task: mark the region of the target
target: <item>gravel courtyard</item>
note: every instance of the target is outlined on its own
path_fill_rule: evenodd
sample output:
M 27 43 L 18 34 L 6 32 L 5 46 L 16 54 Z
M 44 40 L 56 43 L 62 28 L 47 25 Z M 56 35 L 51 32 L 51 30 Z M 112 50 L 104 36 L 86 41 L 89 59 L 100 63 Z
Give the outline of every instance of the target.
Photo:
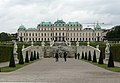
M 7 73 L 0 73 L 0 82 L 12 82 L 10 83 L 17 82 L 22 82 L 27 83 L 25 82 L 38 83 L 36 82 L 41 83 L 120 83 L 120 73 L 117 73 L 106 70 L 95 66 L 91 64 L 80 60 L 76 60 L 72 58 L 73 59 L 69 58 L 66 63 L 65 61 L 64 63 L 64 59 L 60 59 L 59 62 L 55 62 L 54 58 L 45 58 L 43 59 L 38 61 L 32 64 L 18 70 L 13 72 Z

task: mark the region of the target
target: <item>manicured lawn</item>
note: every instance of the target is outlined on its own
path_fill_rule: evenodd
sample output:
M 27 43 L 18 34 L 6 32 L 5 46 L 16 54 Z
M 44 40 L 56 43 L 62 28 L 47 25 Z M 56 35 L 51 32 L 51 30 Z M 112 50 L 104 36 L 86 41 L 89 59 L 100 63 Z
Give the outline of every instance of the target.
M 1 68 L 1 72 L 9 72 L 14 71 L 25 66 L 26 66 L 35 62 L 38 61 L 38 60 L 34 61 L 30 61 L 29 63 L 20 64 L 16 64 L 16 67 L 11 67 L 5 66 L 7 67 L 1 67 L 0 70 Z
M 120 67 L 113 67 L 115 68 L 111 67 L 107 67 L 107 65 L 105 64 L 100 64 L 89 61 L 85 60 L 81 60 L 89 63 L 90 63 L 97 66 L 105 69 L 108 70 L 115 72 L 120 72 Z

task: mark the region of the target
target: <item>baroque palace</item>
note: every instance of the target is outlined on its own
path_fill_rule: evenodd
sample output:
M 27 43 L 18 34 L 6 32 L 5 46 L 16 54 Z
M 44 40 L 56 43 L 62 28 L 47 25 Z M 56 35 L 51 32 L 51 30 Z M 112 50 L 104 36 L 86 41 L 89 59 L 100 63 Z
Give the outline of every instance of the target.
M 83 28 L 82 24 L 81 24 L 78 22 L 69 22 L 67 23 L 62 20 L 57 20 L 57 21 L 53 23 L 51 22 L 42 22 L 39 24 L 38 24 L 37 28 L 25 28 L 23 25 L 19 26 L 18 31 L 18 41 L 24 41 L 22 42 L 33 41 L 103 41 L 105 34 L 106 36 L 106 31 L 105 33 L 104 29 L 101 29 L 101 26 L 97 23 L 94 28 L 95 29 L 89 28 Z

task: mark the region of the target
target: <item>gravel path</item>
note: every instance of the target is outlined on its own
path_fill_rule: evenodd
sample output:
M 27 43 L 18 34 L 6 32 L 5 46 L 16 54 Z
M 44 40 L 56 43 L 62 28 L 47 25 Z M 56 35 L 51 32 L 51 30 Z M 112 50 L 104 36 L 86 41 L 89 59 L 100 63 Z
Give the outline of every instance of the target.
M 65 61 L 62 59 L 59 60 L 59 62 L 55 62 L 54 58 L 45 58 L 25 67 L 13 72 L 7 73 L 0 73 L 0 82 L 12 82 L 10 83 L 17 82 L 22 82 L 27 83 L 25 82 L 38 83 L 36 82 L 41 83 L 120 83 L 120 73 L 116 73 L 100 68 L 93 65 L 89 63 L 79 60 L 72 59 L 68 59 L 67 62 L 63 62 Z

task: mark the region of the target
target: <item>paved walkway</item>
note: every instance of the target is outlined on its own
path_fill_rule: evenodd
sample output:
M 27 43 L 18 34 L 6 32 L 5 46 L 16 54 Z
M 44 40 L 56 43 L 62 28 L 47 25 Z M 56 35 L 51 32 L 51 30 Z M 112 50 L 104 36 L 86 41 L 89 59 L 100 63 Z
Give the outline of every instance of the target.
M 44 83 L 120 83 L 120 73 L 116 73 L 103 69 L 91 64 L 80 60 L 68 59 L 67 63 L 66 61 L 65 63 L 63 59 L 62 59 L 58 62 L 54 62 L 56 61 L 52 58 L 48 58 L 37 61 L 37 62 L 20 69 L 16 71 L 8 73 L 0 73 L 0 82 L 25 82 L 37 83 L 35 82 Z

